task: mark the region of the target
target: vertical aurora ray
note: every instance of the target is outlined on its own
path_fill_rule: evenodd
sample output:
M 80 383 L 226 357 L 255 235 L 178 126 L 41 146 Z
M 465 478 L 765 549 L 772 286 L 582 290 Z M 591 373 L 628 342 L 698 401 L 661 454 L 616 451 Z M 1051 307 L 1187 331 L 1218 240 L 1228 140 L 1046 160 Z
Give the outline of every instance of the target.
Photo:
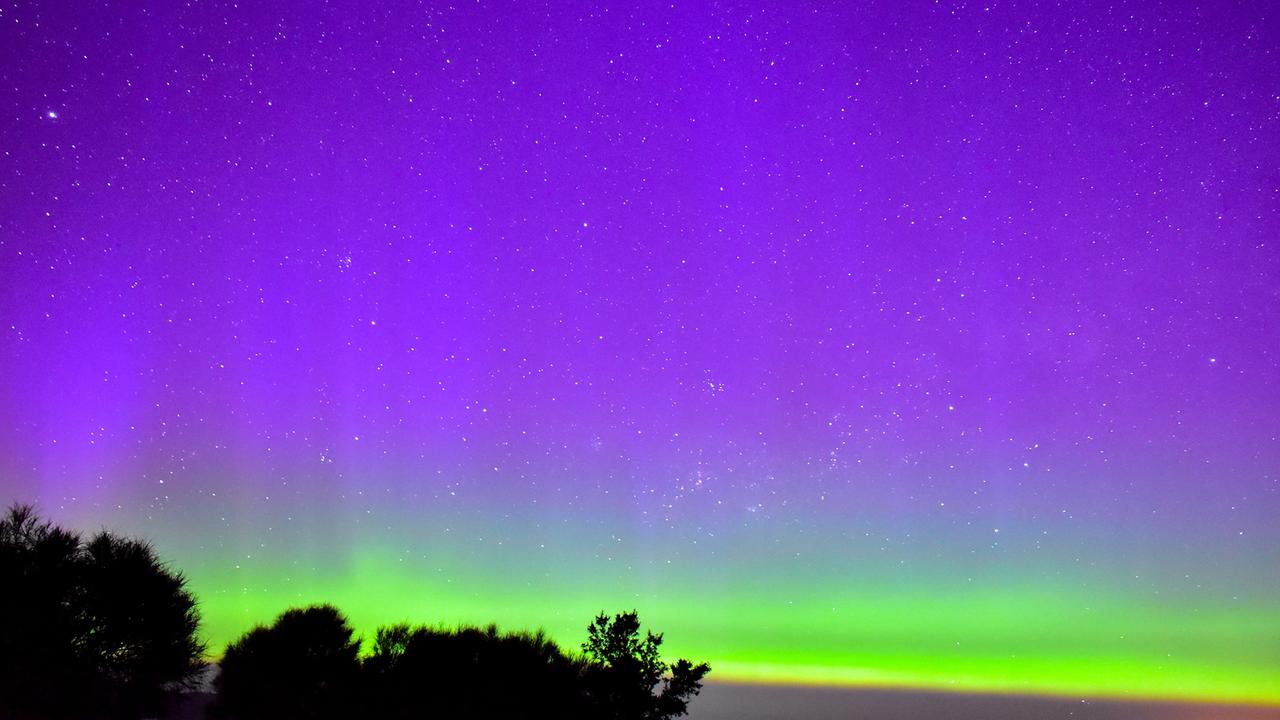
M 1280 86 L 1274 11 L 1262 1 L 1208 9 L 1187 1 L 1062 7 L 806 3 L 603 8 L 581 4 L 396 8 L 85 5 L 17 6 L 0 20 L 0 501 L 33 501 L 60 523 L 144 534 L 193 581 L 214 647 L 294 603 L 335 601 L 364 629 L 401 620 L 541 625 L 572 646 L 595 611 L 635 607 L 680 652 L 710 660 L 721 678 L 1280 703 L 1280 394 L 1276 175 Z

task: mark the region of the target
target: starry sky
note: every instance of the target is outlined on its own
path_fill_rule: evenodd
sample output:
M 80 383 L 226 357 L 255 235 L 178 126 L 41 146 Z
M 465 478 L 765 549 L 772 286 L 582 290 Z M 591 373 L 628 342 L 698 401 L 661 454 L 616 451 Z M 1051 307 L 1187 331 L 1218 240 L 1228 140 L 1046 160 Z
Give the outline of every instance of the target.
M 1280 134 L 1280 13 L 1270 2 L 820 2 L 92 3 L 75 1 L 0 5 L 0 500 L 33 502 L 60 524 L 144 535 L 192 581 L 213 649 L 294 603 L 335 601 L 362 630 L 401 620 L 542 626 L 573 647 L 596 611 L 637 608 L 677 652 L 710 661 L 719 679 L 1280 702 Z

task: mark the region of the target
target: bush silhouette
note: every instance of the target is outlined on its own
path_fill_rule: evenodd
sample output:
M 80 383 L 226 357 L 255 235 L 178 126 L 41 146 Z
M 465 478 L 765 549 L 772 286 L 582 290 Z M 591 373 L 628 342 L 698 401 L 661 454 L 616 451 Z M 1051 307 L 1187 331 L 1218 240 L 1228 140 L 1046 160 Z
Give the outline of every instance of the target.
M 359 645 L 342 615 L 329 605 L 287 611 L 270 627 L 258 627 L 228 647 L 216 685 L 219 694 L 213 714 L 237 720 L 368 717 L 389 720 L 416 718 L 454 718 L 520 720 L 665 720 L 683 715 L 709 669 L 682 659 L 669 666 L 658 657 L 663 636 L 650 633 L 641 640 L 636 612 L 597 617 L 590 627 L 584 656 L 568 655 L 542 632 L 500 633 L 496 626 L 445 628 L 402 624 L 377 629 L 370 653 L 361 661 L 358 656 Z
M 40 520 L 31 507 L 14 505 L 0 521 L 0 640 L 0 718 L 130 717 L 158 711 L 169 691 L 182 688 L 202 667 L 203 646 L 197 641 L 198 617 L 195 600 L 186 590 L 183 576 L 164 567 L 148 544 L 102 532 L 85 542 L 80 535 Z
M 239 720 L 290 718 L 314 720 L 349 717 L 354 706 L 359 675 L 359 641 L 341 613 L 330 605 L 287 610 L 269 627 L 259 626 L 228 646 L 221 664 L 221 672 L 216 682 L 219 697 L 213 714 Z
M 437 717 L 496 718 L 581 718 L 580 662 L 568 657 L 541 632 L 500 634 L 495 626 L 446 629 L 400 625 L 378 630 L 371 655 L 364 661 L 369 716 L 383 718 Z
M 659 651 L 664 636 L 650 632 L 641 640 L 638 613 L 632 611 L 618 614 L 611 619 L 605 614 L 598 615 L 588 628 L 588 639 L 582 647 L 589 661 L 585 676 L 585 684 L 590 697 L 594 717 L 616 720 L 665 720 L 686 714 L 689 700 L 700 691 L 703 679 L 710 669 L 706 663 L 695 665 L 683 658 L 670 665 L 660 660 Z

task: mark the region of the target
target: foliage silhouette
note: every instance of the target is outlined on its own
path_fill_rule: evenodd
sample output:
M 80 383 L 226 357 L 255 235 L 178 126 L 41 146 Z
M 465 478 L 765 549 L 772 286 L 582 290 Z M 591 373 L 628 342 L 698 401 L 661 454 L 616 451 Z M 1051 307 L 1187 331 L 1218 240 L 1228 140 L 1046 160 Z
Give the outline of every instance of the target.
M 270 627 L 258 626 L 227 647 L 216 683 L 218 699 L 213 711 L 214 715 L 241 720 L 291 718 L 314 720 L 349 717 L 354 707 L 360 667 L 359 656 L 360 643 L 342 614 L 331 605 L 286 610 Z
M 368 656 L 358 659 L 359 645 L 341 614 L 330 605 L 286 611 L 271 628 L 258 627 L 228 647 L 216 685 L 219 695 L 213 714 L 237 720 L 255 720 L 281 717 L 322 719 L 352 716 L 397 720 L 413 718 L 453 718 L 521 720 L 665 720 L 685 714 L 689 699 L 697 694 L 709 666 L 681 660 L 669 666 L 657 655 L 663 637 L 650 633 L 641 641 L 636 612 L 597 617 L 591 625 L 583 656 L 569 655 L 543 633 L 500 633 L 496 626 L 446 628 L 401 624 L 378 629 Z
M 30 506 L 13 505 L 0 521 L 0 623 L 0 718 L 125 718 L 158 711 L 171 691 L 183 688 L 199 672 L 204 648 L 197 639 L 199 618 L 194 599 L 186 589 L 186 578 L 163 565 L 148 544 L 103 532 L 86 541 L 78 534 L 42 521 Z
M 364 706 L 372 717 L 397 719 L 415 717 L 522 718 L 582 718 L 583 703 L 579 683 L 582 663 L 564 654 L 559 647 L 542 633 L 499 633 L 496 626 L 447 629 L 398 625 L 378 630 L 371 655 L 363 662 L 369 702 Z
M 605 614 L 598 615 L 588 628 L 588 639 L 582 647 L 589 661 L 585 679 L 595 717 L 617 720 L 665 720 L 686 714 L 689 700 L 700 692 L 703 678 L 711 669 L 705 662 L 694 666 L 689 660 L 680 659 L 670 666 L 660 659 L 659 651 L 664 635 L 647 632 L 644 639 L 640 640 L 640 624 L 636 611 L 617 614 L 611 619 Z

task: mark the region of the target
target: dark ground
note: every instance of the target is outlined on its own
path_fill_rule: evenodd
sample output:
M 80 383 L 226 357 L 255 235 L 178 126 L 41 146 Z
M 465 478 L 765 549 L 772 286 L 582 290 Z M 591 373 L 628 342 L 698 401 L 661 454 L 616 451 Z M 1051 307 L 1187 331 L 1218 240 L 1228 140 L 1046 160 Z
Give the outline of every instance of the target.
M 1280 708 L 1262 708 L 1203 704 L 1081 700 L 1005 695 L 986 695 L 900 690 L 825 688 L 790 686 L 773 686 L 709 682 L 691 705 L 690 720 L 1060 720 L 1280 720 Z

